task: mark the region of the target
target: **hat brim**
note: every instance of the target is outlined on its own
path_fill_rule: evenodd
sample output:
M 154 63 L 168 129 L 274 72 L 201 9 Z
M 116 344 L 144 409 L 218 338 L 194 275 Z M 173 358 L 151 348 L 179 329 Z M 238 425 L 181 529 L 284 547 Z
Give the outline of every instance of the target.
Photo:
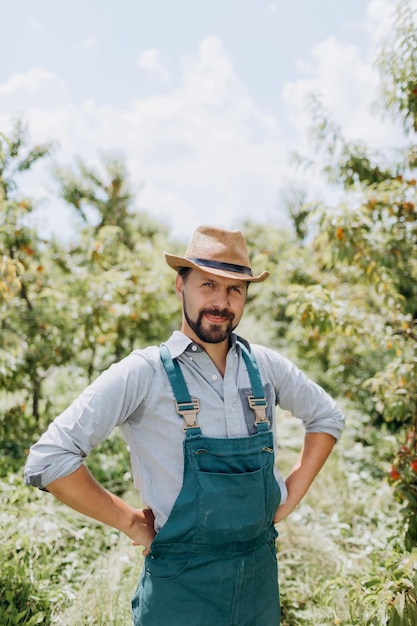
M 166 262 L 170 267 L 178 272 L 182 268 L 189 268 L 224 277 L 247 282 L 253 282 L 255 283 L 262 282 L 268 278 L 271 272 L 265 271 L 257 276 L 254 276 L 250 274 L 214 268 L 204 265 L 200 265 L 184 257 L 176 256 L 165 252 L 164 254 Z

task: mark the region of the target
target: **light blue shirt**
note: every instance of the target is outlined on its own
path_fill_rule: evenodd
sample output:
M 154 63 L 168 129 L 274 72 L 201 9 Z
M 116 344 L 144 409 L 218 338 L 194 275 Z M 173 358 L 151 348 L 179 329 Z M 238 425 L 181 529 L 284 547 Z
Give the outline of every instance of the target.
M 25 481 L 42 489 L 55 479 L 69 475 L 78 469 L 92 448 L 108 437 L 118 425 L 129 446 L 135 486 L 140 493 L 142 502 L 154 511 L 156 531 L 165 523 L 182 486 L 183 468 L 183 421 L 176 411 L 173 393 L 160 359 L 158 347 L 154 346 L 141 350 L 137 350 L 104 372 L 61 414 L 51 423 L 48 429 L 31 449 L 25 468 Z M 197 417 L 204 436 L 225 438 L 244 437 L 255 432 L 253 411 L 249 407 L 247 397 L 251 392 L 247 370 L 234 334 L 223 378 L 206 352 L 180 331 L 175 331 L 166 343 L 172 357 L 178 359 L 191 396 L 200 399 L 200 410 Z M 344 427 L 344 418 L 335 401 L 319 386 L 306 377 L 295 365 L 274 351 L 252 343 L 251 348 L 257 360 L 268 404 L 267 414 L 273 428 L 276 459 L 279 435 L 275 421 L 275 405 L 301 419 L 307 432 L 319 432 L 328 433 L 338 440 Z M 287 496 L 285 484 L 277 466 L 276 477 L 281 489 L 283 503 Z

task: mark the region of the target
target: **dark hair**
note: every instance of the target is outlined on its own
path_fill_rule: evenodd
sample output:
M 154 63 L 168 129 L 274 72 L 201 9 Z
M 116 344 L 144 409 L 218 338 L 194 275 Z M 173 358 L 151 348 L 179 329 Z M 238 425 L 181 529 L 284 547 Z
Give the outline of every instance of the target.
M 178 271 L 178 273 L 182 278 L 184 282 L 185 282 L 192 268 L 188 267 L 181 267 Z

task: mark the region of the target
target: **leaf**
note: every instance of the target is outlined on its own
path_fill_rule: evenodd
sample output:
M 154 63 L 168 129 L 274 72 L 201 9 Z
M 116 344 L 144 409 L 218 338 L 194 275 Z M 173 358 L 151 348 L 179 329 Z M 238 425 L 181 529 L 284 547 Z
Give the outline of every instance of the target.
M 397 607 L 394 605 L 391 612 L 390 619 L 389 618 L 388 626 L 408 626 L 406 619 L 406 617 L 402 611 L 401 615 L 397 610 Z
M 411 601 L 408 597 L 407 604 L 407 614 L 409 621 L 409 626 L 417 626 L 417 610 L 416 601 Z

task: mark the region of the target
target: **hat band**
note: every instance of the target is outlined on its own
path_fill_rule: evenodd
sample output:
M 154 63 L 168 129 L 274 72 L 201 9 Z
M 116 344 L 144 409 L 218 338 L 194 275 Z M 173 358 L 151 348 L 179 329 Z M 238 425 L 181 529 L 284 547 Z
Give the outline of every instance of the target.
M 252 276 L 252 271 L 250 267 L 233 264 L 197 258 L 189 258 L 189 260 L 201 266 L 216 269 L 245 274 Z

